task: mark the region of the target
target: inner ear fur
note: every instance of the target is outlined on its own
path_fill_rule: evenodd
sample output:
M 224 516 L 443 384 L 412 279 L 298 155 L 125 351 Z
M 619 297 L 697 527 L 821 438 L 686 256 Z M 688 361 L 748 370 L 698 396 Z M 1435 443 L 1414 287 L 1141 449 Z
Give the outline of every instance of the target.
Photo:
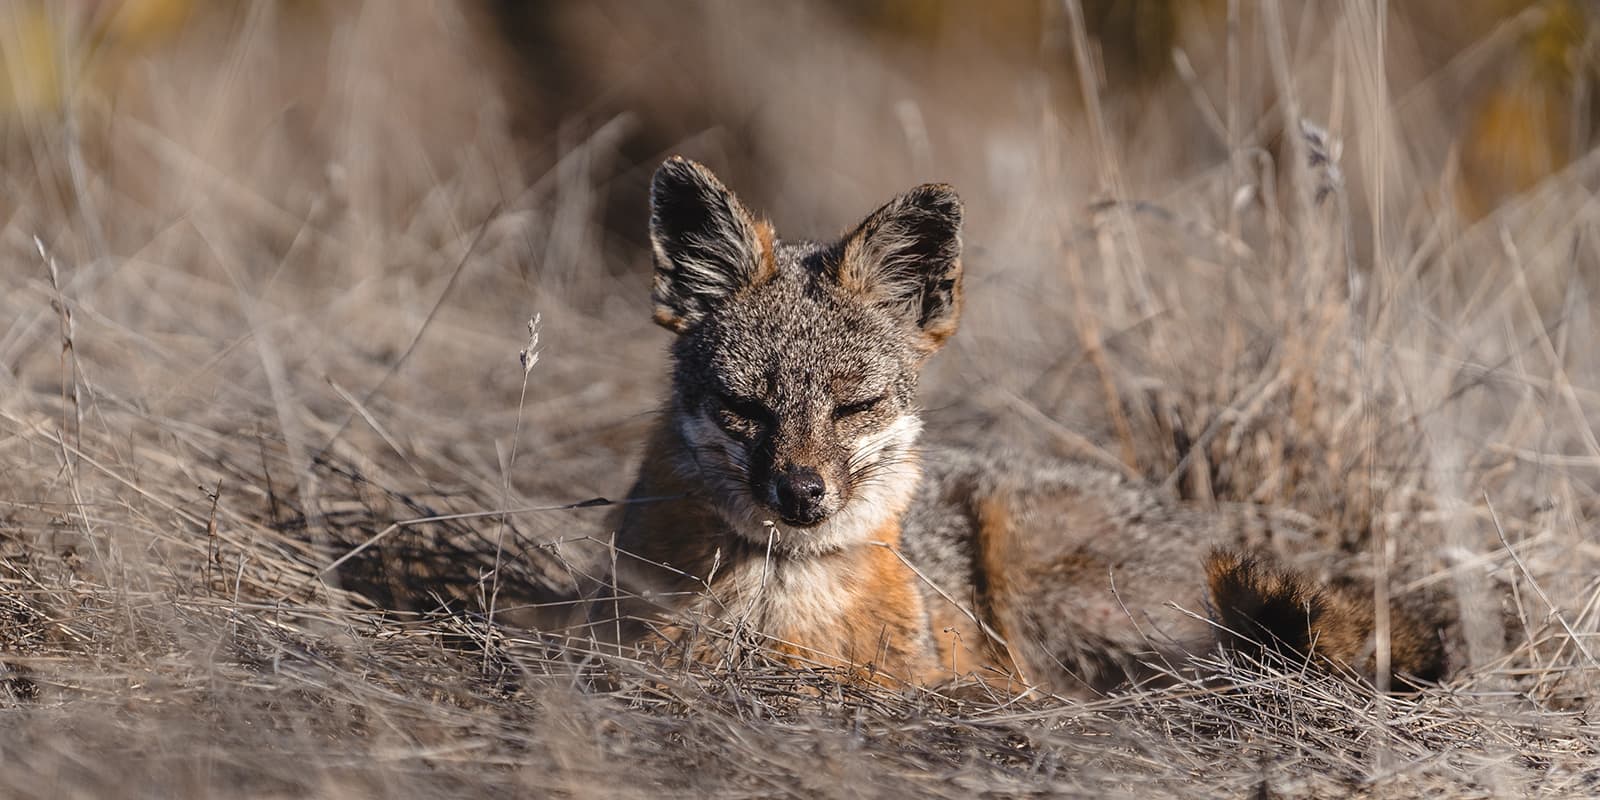
M 650 234 L 655 266 L 653 296 L 655 321 L 680 334 L 714 310 L 724 299 L 740 289 L 775 275 L 772 226 L 754 216 L 705 166 L 676 155 L 660 165 L 652 180 Z
M 837 278 L 842 288 L 897 311 L 919 331 L 922 350 L 931 354 L 957 329 L 962 298 L 961 235 L 963 207 L 954 189 L 946 184 L 924 184 L 900 196 L 876 210 L 845 238 Z

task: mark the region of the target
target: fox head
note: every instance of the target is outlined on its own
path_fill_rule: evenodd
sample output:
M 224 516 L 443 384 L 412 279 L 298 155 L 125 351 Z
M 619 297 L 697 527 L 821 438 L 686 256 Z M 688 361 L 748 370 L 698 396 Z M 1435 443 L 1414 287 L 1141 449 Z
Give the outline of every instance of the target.
M 686 451 L 677 468 L 701 484 L 723 520 L 759 545 L 796 553 L 822 553 L 865 540 L 904 512 L 920 478 L 915 442 L 922 425 L 913 401 L 920 367 L 956 329 L 961 301 L 960 230 L 963 206 L 949 185 L 921 185 L 883 205 L 837 242 L 782 241 L 705 167 L 676 156 L 659 167 L 652 182 L 650 231 L 655 263 L 653 298 L 656 322 L 675 332 L 672 414 Z

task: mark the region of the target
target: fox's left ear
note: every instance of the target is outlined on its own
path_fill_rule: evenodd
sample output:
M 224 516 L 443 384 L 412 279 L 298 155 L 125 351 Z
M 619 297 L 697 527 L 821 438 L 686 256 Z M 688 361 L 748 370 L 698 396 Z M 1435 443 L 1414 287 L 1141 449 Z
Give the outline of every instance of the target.
M 925 184 L 899 196 L 873 213 L 845 238 L 837 276 L 842 287 L 895 310 L 913 323 L 921 335 L 918 349 L 930 355 L 956 330 L 962 298 L 961 237 L 963 207 L 955 191 L 946 184 Z
M 655 265 L 653 295 L 656 322 L 675 332 L 684 333 L 722 304 L 731 294 L 775 275 L 772 227 L 750 213 L 708 169 L 695 162 L 675 155 L 660 166 L 652 179 L 650 230 Z

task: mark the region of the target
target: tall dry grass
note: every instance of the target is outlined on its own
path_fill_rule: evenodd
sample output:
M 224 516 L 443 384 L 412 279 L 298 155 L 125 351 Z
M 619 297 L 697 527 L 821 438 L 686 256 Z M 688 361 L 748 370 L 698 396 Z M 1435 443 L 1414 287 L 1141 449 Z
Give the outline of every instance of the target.
M 492 17 L 470 6 L 257 4 L 207 11 L 151 51 L 88 51 L 85 9 L 15 4 L 0 11 L 0 45 L 13 87 L 36 80 L 23 20 L 45 19 L 61 40 L 50 76 L 62 102 L 14 110 L 5 122 L 0 275 L 0 793 L 7 796 L 884 795 L 1272 796 L 1594 794 L 1597 592 L 1596 493 L 1595 247 L 1592 152 L 1480 217 L 1457 209 L 1460 102 L 1535 15 L 1515 16 L 1441 64 L 1407 46 L 1420 33 L 1374 4 L 1267 4 L 1187 40 L 1176 79 L 1128 93 L 1107 90 L 1086 25 L 1069 4 L 1048 15 L 1053 53 L 1086 69 L 1041 70 L 948 41 L 930 49 L 884 45 L 819 6 L 698 5 L 578 19 L 569 57 L 606 90 L 564 109 L 531 106 L 518 78 L 529 57 L 498 45 Z M 1087 703 L 858 689 L 753 659 L 684 669 L 590 655 L 515 621 L 604 565 L 605 509 L 582 500 L 623 495 L 659 395 L 667 334 L 650 325 L 639 231 L 620 226 L 660 153 L 647 144 L 689 126 L 665 144 L 747 179 L 751 199 L 794 236 L 837 232 L 890 193 L 926 179 L 956 182 L 970 207 L 968 319 L 925 379 L 930 431 L 1118 463 L 1192 503 L 1256 501 L 1302 516 L 1317 535 L 1282 545 L 1304 568 L 1372 578 L 1392 602 L 1429 609 L 1447 621 L 1454 676 L 1441 687 L 1401 698 L 1287 664 L 1216 663 L 1227 688 L 1184 678 Z M 537 313 L 540 360 L 525 372 L 517 360 Z

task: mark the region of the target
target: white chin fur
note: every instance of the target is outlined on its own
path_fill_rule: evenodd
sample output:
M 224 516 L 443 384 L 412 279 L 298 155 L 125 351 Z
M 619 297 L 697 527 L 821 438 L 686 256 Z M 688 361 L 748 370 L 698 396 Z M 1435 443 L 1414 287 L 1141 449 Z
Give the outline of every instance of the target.
M 921 430 L 921 420 L 913 414 L 903 415 L 882 430 L 861 437 L 851 443 L 854 464 L 874 464 L 874 477 L 857 488 L 844 507 L 813 527 L 803 528 L 787 525 L 752 496 L 747 484 L 723 473 L 726 467 L 739 463 L 743 446 L 707 416 L 697 414 L 684 418 L 679 431 L 701 459 L 722 456 L 724 462 L 704 471 L 692 456 L 679 465 L 681 472 L 706 484 L 719 514 L 732 529 L 756 545 L 795 555 L 816 555 L 871 541 L 885 524 L 899 517 L 907 508 L 921 478 L 920 464 L 912 448 Z

